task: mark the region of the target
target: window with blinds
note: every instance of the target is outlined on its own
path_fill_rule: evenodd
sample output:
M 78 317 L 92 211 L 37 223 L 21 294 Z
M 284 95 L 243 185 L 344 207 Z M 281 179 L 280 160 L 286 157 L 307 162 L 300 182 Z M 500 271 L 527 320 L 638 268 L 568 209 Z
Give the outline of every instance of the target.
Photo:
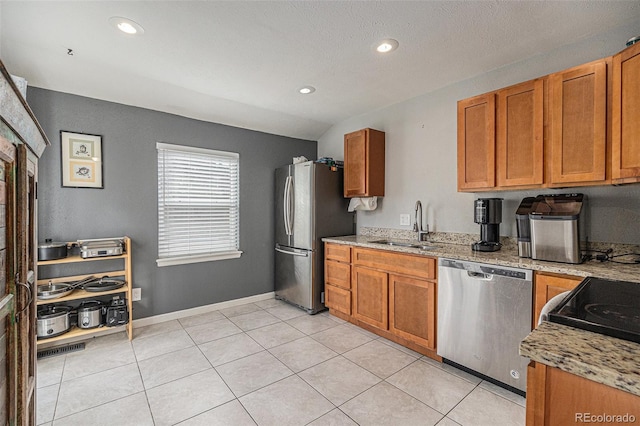
M 163 143 L 157 143 L 158 163 L 158 266 L 165 266 L 225 259 L 240 257 L 239 244 L 239 154 Z

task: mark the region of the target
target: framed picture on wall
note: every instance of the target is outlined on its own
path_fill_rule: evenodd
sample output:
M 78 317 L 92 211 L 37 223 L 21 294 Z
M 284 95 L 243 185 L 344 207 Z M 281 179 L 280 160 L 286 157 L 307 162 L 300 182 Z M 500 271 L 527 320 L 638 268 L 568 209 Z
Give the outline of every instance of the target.
M 102 174 L 103 170 L 102 153 L 102 137 L 98 135 L 85 134 L 66 131 L 61 131 L 61 155 L 62 187 L 89 188 L 103 188 L 103 178 Z

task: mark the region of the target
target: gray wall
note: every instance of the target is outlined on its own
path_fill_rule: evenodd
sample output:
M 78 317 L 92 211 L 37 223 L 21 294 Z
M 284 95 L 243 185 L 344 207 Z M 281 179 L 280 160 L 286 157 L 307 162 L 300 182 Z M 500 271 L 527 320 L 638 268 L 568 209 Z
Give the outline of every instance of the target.
M 39 241 L 49 238 L 66 241 L 127 235 L 132 238 L 134 287 L 142 287 L 142 301 L 134 303 L 135 319 L 273 291 L 274 199 L 274 171 L 276 167 L 291 163 L 292 157 L 303 155 L 310 159 L 316 159 L 317 142 L 289 138 L 211 123 L 124 105 L 30 87 L 28 91 L 28 102 L 52 143 L 42 156 L 39 167 Z M 159 141 L 236 152 L 240 153 L 240 249 L 245 253 L 238 259 L 157 268 L 156 264 L 157 252 L 157 159 L 155 145 Z M 60 169 L 60 130 L 103 135 L 104 189 L 62 188 Z
M 457 193 L 456 157 L 457 147 L 457 101 L 611 55 L 623 49 L 627 40 L 639 32 L 636 24 L 612 30 L 605 34 L 492 71 L 427 94 L 366 114 L 348 119 L 334 126 L 318 140 L 319 156 L 331 156 L 338 159 L 343 158 L 343 134 L 369 126 L 386 132 L 386 182 L 385 195 L 376 211 L 358 213 L 358 226 L 412 229 L 407 226 L 400 226 L 400 214 L 410 213 L 412 218 L 415 201 L 419 199 L 427 211 L 426 216 L 432 230 L 446 232 L 479 233 L 479 226 L 473 222 L 473 200 L 478 197 L 504 197 L 501 235 L 516 236 L 515 211 L 522 197 L 544 193 L 557 193 L 563 190 L 518 191 L 494 193 Z M 565 191 L 586 193 L 589 199 L 590 223 L 586 224 L 590 239 L 594 241 L 640 244 L 640 184 L 614 187 L 573 188 Z

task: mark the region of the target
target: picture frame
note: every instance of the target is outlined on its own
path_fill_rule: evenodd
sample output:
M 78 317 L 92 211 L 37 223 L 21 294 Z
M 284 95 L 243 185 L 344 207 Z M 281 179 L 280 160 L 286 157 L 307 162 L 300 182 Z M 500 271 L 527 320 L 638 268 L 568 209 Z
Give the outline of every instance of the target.
M 61 145 L 61 165 L 62 187 L 83 188 L 92 188 L 103 189 L 102 135 L 97 135 L 65 131 L 60 131 Z

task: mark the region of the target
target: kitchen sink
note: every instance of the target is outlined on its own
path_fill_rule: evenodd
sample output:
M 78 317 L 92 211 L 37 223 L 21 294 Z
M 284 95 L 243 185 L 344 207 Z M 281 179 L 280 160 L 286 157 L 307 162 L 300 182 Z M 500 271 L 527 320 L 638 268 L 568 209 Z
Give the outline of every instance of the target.
M 404 242 L 389 240 L 377 240 L 375 241 L 371 241 L 368 243 L 375 244 L 403 247 L 416 248 L 423 250 L 433 250 L 438 248 L 432 245 L 420 243 Z

